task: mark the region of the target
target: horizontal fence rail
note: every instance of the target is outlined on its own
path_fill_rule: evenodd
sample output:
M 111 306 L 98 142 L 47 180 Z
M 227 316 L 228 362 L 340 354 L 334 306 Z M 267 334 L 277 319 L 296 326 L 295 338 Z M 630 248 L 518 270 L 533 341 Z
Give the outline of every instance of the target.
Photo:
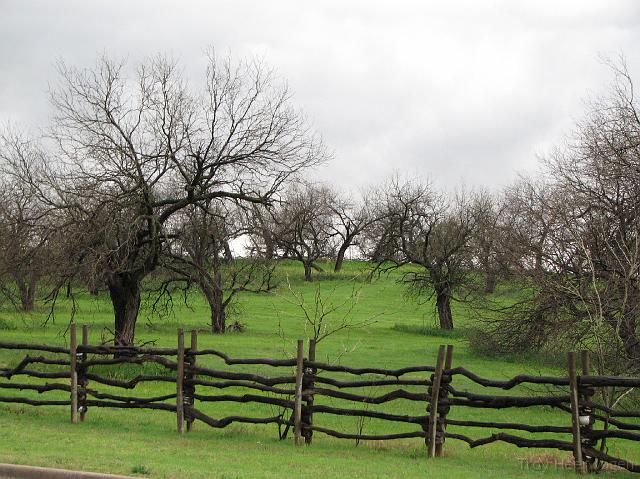
M 507 380 L 484 378 L 462 367 L 453 367 L 453 346 L 440 346 L 434 365 L 409 366 L 397 369 L 353 367 L 316 361 L 316 341 L 310 340 L 306 353 L 302 339 L 297 342 L 296 357 L 285 359 L 259 358 L 234 358 L 216 349 L 198 349 L 198 332 L 192 331 L 187 346 L 183 331 L 178 330 L 177 348 L 123 347 L 89 344 L 89 329 L 83 325 L 81 343 L 77 341 L 75 324 L 70 325 L 70 347 L 0 342 L 0 349 L 27 353 L 14 366 L 0 368 L 0 402 L 36 406 L 69 406 L 72 423 L 84 421 L 90 408 L 146 409 L 172 412 L 176 416 L 178 432 L 191 431 L 196 420 L 218 429 L 234 423 L 277 425 L 279 439 L 285 439 L 292 430 L 295 444 L 311 444 L 315 432 L 341 439 L 361 441 L 377 441 L 419 438 L 425 442 L 428 457 L 441 456 L 446 439 L 463 441 L 473 448 L 500 442 L 526 448 L 544 448 L 571 452 L 576 472 L 594 471 L 596 460 L 613 464 L 633 472 L 640 472 L 640 466 L 609 454 L 604 442 L 610 439 L 640 442 L 640 410 L 624 410 L 605 406 L 594 400 L 598 388 L 632 388 L 640 386 L 640 377 L 599 376 L 590 374 L 589 355 L 584 351 L 580 358 L 581 371 L 578 375 L 576 355 L 569 352 L 567 376 L 543 376 L 519 375 Z M 472 420 L 449 417 L 460 408 L 495 410 L 532 407 L 554 408 L 567 418 L 563 425 L 536 425 L 476 417 Z M 393 422 L 400 431 L 378 434 L 348 431 L 322 424 L 322 418 L 330 416 Z M 263 417 L 232 415 L 215 418 L 203 411 L 203 405 L 221 403 L 252 403 L 267 406 L 274 413 Z M 152 363 L 155 373 L 123 378 L 110 375 L 103 371 L 130 365 L 140 366 Z M 251 366 L 273 368 L 273 375 L 204 365 L 201 358 L 215 357 L 228 366 Z M 141 383 L 166 384 L 167 393 L 148 396 L 134 392 Z M 554 393 L 514 394 L 511 389 L 528 386 L 548 389 Z M 473 431 L 489 431 L 487 435 L 475 437 Z M 478 389 L 499 390 L 495 393 L 479 393 Z M 412 414 L 398 413 L 405 410 L 411 405 Z

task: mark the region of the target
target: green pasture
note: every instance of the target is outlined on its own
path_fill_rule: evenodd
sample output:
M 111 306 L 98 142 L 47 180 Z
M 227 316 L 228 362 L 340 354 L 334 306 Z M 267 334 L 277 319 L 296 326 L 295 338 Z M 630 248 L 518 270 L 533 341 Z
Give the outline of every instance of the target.
M 428 477 L 491 478 L 574 477 L 573 470 L 557 465 L 571 456 L 557 451 L 519 449 L 508 444 L 496 444 L 472 450 L 464 443 L 449 439 L 445 445 L 445 457 L 428 460 L 423 439 L 382 442 L 360 442 L 334 439 L 316 432 L 312 446 L 295 448 L 291 440 L 279 441 L 277 425 L 233 425 L 221 431 L 198 422 L 190 434 L 177 435 L 175 415 L 170 412 L 90 408 L 84 423 L 71 425 L 67 407 L 36 407 L 0 403 L 0 462 L 71 468 L 156 478 L 327 477 Z M 454 344 L 454 363 L 485 377 L 503 379 L 519 374 L 563 374 L 563 358 L 546 355 L 502 358 L 479 355 L 470 349 L 464 332 L 477 323 L 473 309 L 461 304 L 454 305 L 454 321 L 458 329 L 447 333 L 437 330 L 433 303 L 405 296 L 395 274 L 366 282 L 366 264 L 348 261 L 342 273 L 317 273 L 315 283 L 302 282 L 302 267 L 285 261 L 278 266 L 279 288 L 268 294 L 243 293 L 228 322 L 236 320 L 245 326 L 244 332 L 213 336 L 206 331 L 209 317 L 208 306 L 196 291 L 189 294 L 187 305 L 179 295 L 174 295 L 172 307 L 155 313 L 147 300 L 138 321 L 136 341 L 163 347 L 176 347 L 176 328 L 199 329 L 199 348 L 215 348 L 235 357 L 293 357 L 296 339 L 309 337 L 300 308 L 294 304 L 289 288 L 303 293 L 310 308 L 318 286 L 324 299 L 339 305 L 356 290 L 359 298 L 348 318 L 355 323 L 368 322 L 366 327 L 346 328 L 319 343 L 317 360 L 354 366 L 372 366 L 391 369 L 418 364 L 434 364 L 439 344 Z M 106 292 L 95 298 L 77 289 L 75 302 L 61 298 L 55 308 L 55 317 L 44 324 L 50 308 L 42 302 L 32 314 L 17 313 L 9 304 L 0 308 L 0 339 L 4 341 L 68 345 L 67 329 L 73 309 L 76 323 L 89 325 L 91 344 L 109 337 L 112 326 L 112 311 Z M 450 418 L 560 425 L 570 425 L 570 415 L 550 408 L 530 408 L 489 411 L 453 407 Z M 415 431 L 418 426 L 317 414 L 314 423 L 346 432 L 383 433 Z M 264 405 L 217 402 L 197 407 L 215 419 L 230 415 L 272 416 L 278 410 Z M 424 415 L 424 403 L 400 400 L 368 408 L 408 415 Z M 157 365 L 101 368 L 100 373 L 122 378 L 161 371 Z M 609 454 L 640 462 L 640 445 L 620 440 L 610 442 Z M 170 393 L 172 384 L 142 383 L 134 391 L 135 396 L 151 396 Z M 15 365 L 25 353 L 0 350 L 0 368 Z M 289 370 L 250 366 L 232 367 L 236 370 L 289 375 Z M 208 366 L 227 369 L 218 358 L 198 358 L 199 363 Z M 482 389 L 456 377 L 454 387 L 478 392 Z M 485 437 L 490 431 L 467 428 L 459 431 L 474 437 Z M 498 289 L 495 300 L 508 302 L 514 293 Z M 315 404 L 346 405 L 330 398 L 317 398 Z M 339 322 L 349 306 L 345 303 L 330 320 Z M 609 471 L 603 477 L 633 477 L 625 472 Z M 526 395 L 541 391 L 523 387 L 511 392 Z M 362 389 L 360 393 L 381 395 L 384 389 Z M 7 389 L 0 389 L 0 395 L 15 394 Z M 38 397 L 37 393 L 23 392 L 23 396 Z M 47 393 L 51 399 L 65 394 Z M 23 376 L 11 381 L 28 382 Z M 227 389 L 223 393 L 240 393 Z

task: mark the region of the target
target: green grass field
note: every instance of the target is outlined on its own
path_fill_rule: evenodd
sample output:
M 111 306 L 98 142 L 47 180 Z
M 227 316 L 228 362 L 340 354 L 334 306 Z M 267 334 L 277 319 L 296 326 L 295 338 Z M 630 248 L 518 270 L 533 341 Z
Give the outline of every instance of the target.
M 381 443 L 337 440 L 316 432 L 312 446 L 295 448 L 290 440 L 278 441 L 276 425 L 233 425 L 221 431 L 198 422 L 191 433 L 177 436 L 174 413 L 90 408 L 85 423 L 70 425 L 68 408 L 20 406 L 0 403 L 0 462 L 71 468 L 157 478 L 314 477 L 505 477 L 514 478 L 575 476 L 572 470 L 547 464 L 528 464 L 544 458 L 549 462 L 566 460 L 571 454 L 542 450 L 524 450 L 502 443 L 471 450 L 466 444 L 453 440 L 446 441 L 444 458 L 427 459 L 423 440 L 415 439 Z M 434 363 L 438 344 L 455 344 L 454 365 L 462 365 L 485 377 L 506 378 L 518 374 L 561 373 L 562 358 L 545 357 L 493 358 L 476 355 L 471 351 L 462 331 L 474 325 L 473 315 L 462 306 L 454 305 L 454 320 L 459 330 L 445 335 L 436 329 L 432 303 L 421 304 L 404 296 L 393 275 L 369 283 L 361 281 L 363 264 L 349 261 L 341 274 L 324 273 L 316 276 L 317 282 L 308 285 L 302 281 L 302 269 L 293 263 L 282 263 L 278 269 L 279 276 L 289 277 L 292 287 L 310 299 L 317 286 L 337 303 L 349 296 L 356 282 L 360 297 L 350 316 L 355 321 L 374 320 L 365 328 L 343 330 L 318 344 L 318 360 L 352 365 L 390 368 Z M 294 355 L 295 339 L 307 337 L 301 312 L 291 301 L 285 281 L 273 294 L 244 294 L 231 321 L 236 319 L 246 326 L 246 332 L 215 336 L 202 332 L 199 337 L 199 347 L 217 348 L 235 357 L 282 357 Z M 55 322 L 42 326 L 48 308 L 41 305 L 33 314 L 19 314 L 8 306 L 0 310 L 0 336 L 3 341 L 67 344 L 66 330 L 73 305 L 63 300 L 57 306 Z M 187 307 L 176 297 L 171 314 L 159 317 L 151 313 L 148 304 L 138 319 L 137 341 L 153 341 L 157 346 L 176 347 L 176 328 L 207 328 L 209 314 L 207 304 L 194 292 Z M 449 417 L 548 424 L 569 425 L 569 415 L 545 408 L 471 411 L 454 407 Z M 78 294 L 76 323 L 90 325 L 91 342 L 95 344 L 112 325 L 111 306 L 105 294 L 97 298 Z M 369 419 L 361 424 L 351 418 L 317 414 L 316 424 L 355 433 L 361 426 L 365 433 L 409 431 L 413 428 Z M 209 403 L 201 409 L 216 419 L 231 414 L 266 416 L 275 413 L 268 406 L 231 403 Z M 424 403 L 394 401 L 374 408 L 404 414 L 424 414 Z M 640 446 L 619 440 L 610 444 L 610 453 L 637 462 L 640 458 Z M 136 396 L 170 393 L 171 385 L 144 383 L 136 388 Z M 23 353 L 0 351 L 0 366 L 15 365 Z M 605 472 L 604 477 L 633 477 L 625 472 Z M 467 431 L 476 438 L 488 435 L 486 430 Z M 220 361 L 210 357 L 201 363 L 220 366 Z M 474 389 L 472 385 L 456 380 L 456 387 Z M 248 367 L 235 367 L 239 370 L 256 371 Z M 138 374 L 130 367 L 125 374 Z

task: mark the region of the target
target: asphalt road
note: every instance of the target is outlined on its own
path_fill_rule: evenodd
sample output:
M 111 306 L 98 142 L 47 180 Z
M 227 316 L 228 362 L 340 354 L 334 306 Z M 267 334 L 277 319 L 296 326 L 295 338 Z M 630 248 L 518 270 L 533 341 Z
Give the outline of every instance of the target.
M 68 470 L 29 466 L 6 464 L 0 463 L 0 479 L 135 479 L 129 476 L 125 476 L 87 472 L 74 471 Z

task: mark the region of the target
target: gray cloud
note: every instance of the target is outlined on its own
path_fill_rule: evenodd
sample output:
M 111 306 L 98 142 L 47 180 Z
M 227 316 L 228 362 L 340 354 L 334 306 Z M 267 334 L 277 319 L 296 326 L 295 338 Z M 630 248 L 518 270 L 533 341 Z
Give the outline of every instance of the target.
M 344 187 L 359 187 L 397 170 L 429 176 L 449 188 L 460 182 L 496 186 L 508 182 L 519 170 L 535 167 L 535 156 L 559 142 L 584 109 L 582 99 L 605 89 L 611 73 L 597 61 L 598 53 L 626 53 L 632 73 L 640 71 L 640 57 L 634 57 L 640 36 L 640 3 L 633 1 L 420 2 L 328 1 L 319 2 L 201 1 L 178 2 L 136 1 L 1 1 L 0 5 L 0 119 L 27 124 L 44 124 L 50 112 L 46 94 L 48 82 L 55 79 L 54 60 L 61 57 L 69 64 L 89 67 L 103 50 L 113 57 L 126 56 L 133 62 L 162 51 L 179 58 L 189 76 L 202 74 L 203 50 L 210 45 L 236 56 L 260 55 L 288 81 L 298 102 L 336 153 L 333 161 L 313 174 Z

